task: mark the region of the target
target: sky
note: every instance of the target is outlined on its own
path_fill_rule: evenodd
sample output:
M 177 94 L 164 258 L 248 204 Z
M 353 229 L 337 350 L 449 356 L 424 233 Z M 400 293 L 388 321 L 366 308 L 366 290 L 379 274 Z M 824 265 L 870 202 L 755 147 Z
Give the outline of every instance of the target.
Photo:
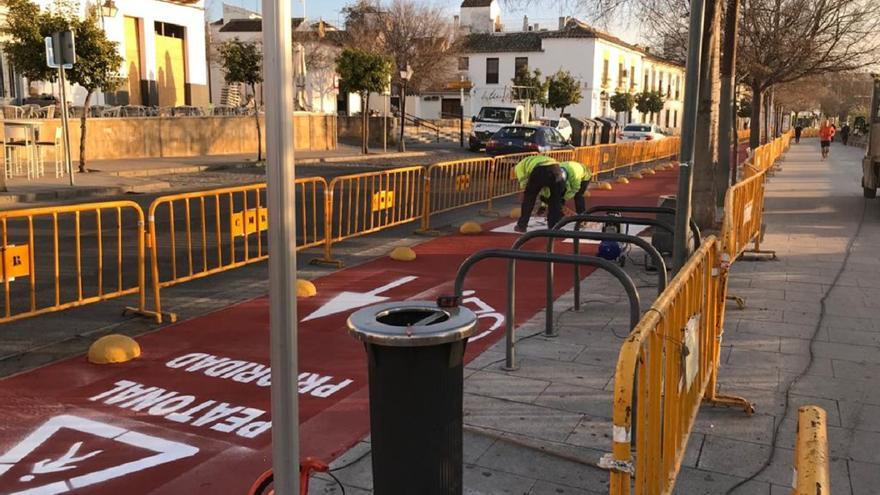
M 570 5 L 577 2 L 547 0 L 543 2 L 530 2 L 536 4 L 526 8 L 511 8 L 505 1 L 500 1 L 505 30 L 521 30 L 523 15 L 528 15 L 530 24 L 538 23 L 543 27 L 554 29 L 558 23 L 558 17 L 567 15 L 583 18 L 583 12 L 573 11 Z M 353 2 L 353 0 L 305 0 L 306 15 L 313 19 L 321 18 L 333 24 L 342 25 L 342 16 L 340 11 L 344 6 Z M 629 42 L 639 42 L 638 27 L 628 26 L 623 23 L 617 23 L 611 26 L 598 26 Z M 413 0 L 445 8 L 449 13 L 450 17 L 458 13 L 461 0 Z M 209 18 L 213 20 L 221 16 L 223 0 L 206 0 Z M 259 12 L 262 0 L 225 0 L 225 3 L 236 5 Z M 303 16 L 303 5 L 300 0 L 291 0 L 294 16 L 299 17 Z

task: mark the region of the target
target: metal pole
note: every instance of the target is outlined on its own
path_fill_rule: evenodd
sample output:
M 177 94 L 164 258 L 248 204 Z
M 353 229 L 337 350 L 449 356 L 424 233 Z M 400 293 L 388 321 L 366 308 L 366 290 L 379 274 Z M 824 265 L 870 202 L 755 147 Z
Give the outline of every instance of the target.
M 390 95 L 383 95 L 383 153 L 387 153 L 387 142 L 388 124 L 387 126 L 388 118 L 388 100 L 390 97 Z
M 66 92 L 66 82 L 65 71 L 63 67 L 59 67 L 61 107 L 62 130 L 64 145 L 64 154 L 65 166 L 68 174 L 70 186 L 74 186 L 75 182 L 72 166 L 72 160 L 70 144 L 69 122 Z
M 398 152 L 405 152 L 406 150 L 404 138 L 406 118 L 406 92 L 407 80 L 402 78 L 401 93 L 399 98 L 400 118 L 400 133 L 398 147 Z
M 279 495 L 295 495 L 299 493 L 298 383 L 297 342 L 295 220 L 294 184 L 295 178 L 293 128 L 294 101 L 292 59 L 291 6 L 289 0 L 263 0 L 263 32 L 266 122 L 267 178 L 267 202 L 270 220 L 269 237 L 269 252 L 270 336 L 272 439 L 272 456 L 275 493 Z
M 697 111 L 700 88 L 700 65 L 702 46 L 705 0 L 691 0 L 688 53 L 686 68 L 685 96 L 680 151 L 680 160 L 673 255 L 673 265 L 675 273 L 684 265 L 689 255 L 687 237 L 692 208 L 691 201 L 693 182 L 692 174 L 697 120 Z

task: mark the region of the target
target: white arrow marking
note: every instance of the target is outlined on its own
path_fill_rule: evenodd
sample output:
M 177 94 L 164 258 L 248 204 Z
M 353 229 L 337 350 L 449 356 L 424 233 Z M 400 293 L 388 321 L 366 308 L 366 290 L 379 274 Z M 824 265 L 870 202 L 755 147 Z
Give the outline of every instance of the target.
M 300 321 L 303 322 L 339 313 L 388 300 L 389 298 L 379 294 L 410 282 L 418 278 L 417 276 L 406 276 L 367 292 L 363 293 L 346 291 L 341 292 L 305 318 Z
M 71 446 L 67 453 L 54 461 L 49 458 L 36 462 L 32 470 L 32 474 L 43 474 L 63 471 L 76 468 L 77 466 L 73 464 L 90 458 L 101 453 L 101 449 L 79 457 L 74 457 L 77 453 L 83 442 L 77 442 Z

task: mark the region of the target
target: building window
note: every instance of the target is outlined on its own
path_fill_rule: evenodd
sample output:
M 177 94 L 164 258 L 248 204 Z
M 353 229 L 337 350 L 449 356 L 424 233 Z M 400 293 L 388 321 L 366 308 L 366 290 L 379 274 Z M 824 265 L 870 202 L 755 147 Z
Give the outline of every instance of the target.
M 665 112 L 665 127 L 669 128 L 670 126 L 670 112 L 671 111 L 667 110 Z
M 626 78 L 627 76 L 625 67 L 623 63 L 619 61 L 618 68 L 618 83 L 617 87 L 622 88 L 624 87 Z
M 680 98 L 680 80 L 679 76 L 676 76 L 675 81 L 675 100 L 679 100 Z
M 603 62 L 602 82 L 602 86 L 607 86 L 609 82 L 609 60 L 605 59 Z
M 674 111 L 673 122 L 673 126 L 674 128 L 678 128 L 679 124 L 678 123 L 678 111 L 676 110 Z
M 644 78 L 644 84 L 642 90 L 643 91 L 648 91 L 650 90 L 649 81 L 649 75 L 647 71 L 645 71 Z
M 523 73 L 527 73 L 529 69 L 528 66 L 528 57 L 515 57 L 515 75 Z
M 458 70 L 461 71 L 465 71 L 469 70 L 469 57 L 459 57 L 458 60 Z
M 499 84 L 499 58 L 487 58 L 486 63 L 486 84 Z
M 180 39 L 184 39 L 184 27 L 179 25 L 155 21 L 154 25 L 155 33 L 163 36 Z
M 629 79 L 629 86 L 630 90 L 633 90 L 635 86 L 635 82 L 636 74 L 635 66 L 631 66 L 630 68 Z

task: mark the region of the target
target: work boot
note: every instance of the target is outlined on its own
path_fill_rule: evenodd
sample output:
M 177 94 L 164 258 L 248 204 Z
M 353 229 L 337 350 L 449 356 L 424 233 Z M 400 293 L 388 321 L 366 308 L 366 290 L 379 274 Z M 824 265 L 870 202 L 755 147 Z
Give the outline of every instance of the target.
M 516 224 L 514 227 L 514 231 L 519 233 L 523 233 L 527 232 L 527 227 Z

